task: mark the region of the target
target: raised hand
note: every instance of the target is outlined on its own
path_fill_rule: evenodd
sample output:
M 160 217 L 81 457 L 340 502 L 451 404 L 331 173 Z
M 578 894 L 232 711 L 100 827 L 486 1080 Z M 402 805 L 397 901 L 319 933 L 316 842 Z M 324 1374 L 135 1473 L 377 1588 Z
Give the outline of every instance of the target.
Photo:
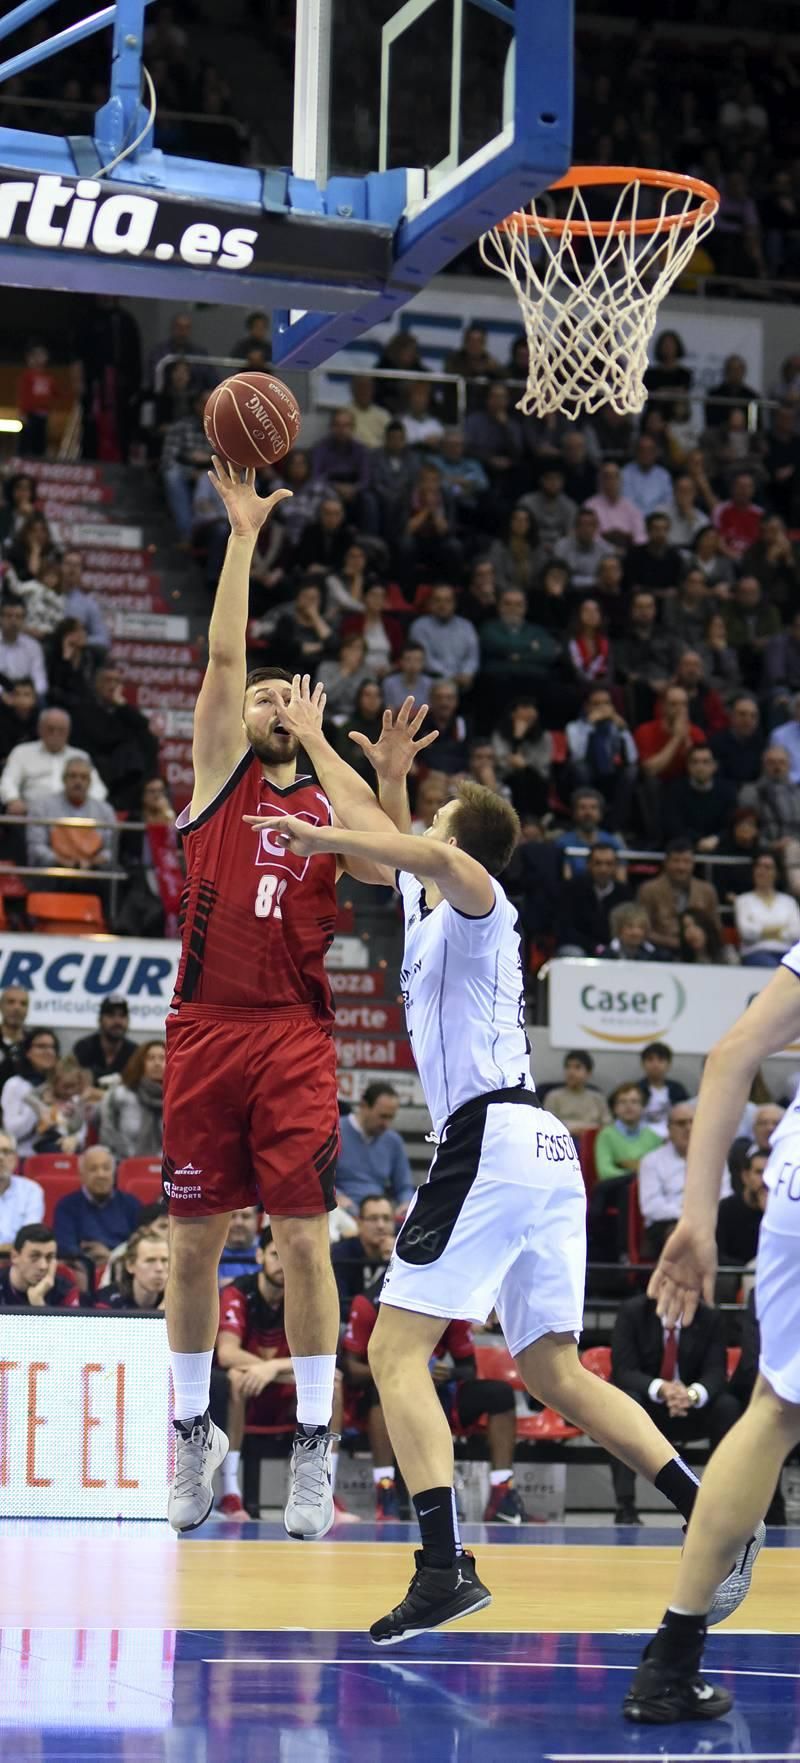
M 256 831 L 267 829 L 271 832 L 273 843 L 300 856 L 310 856 L 317 849 L 319 841 L 319 829 L 307 822 L 295 817 L 278 815 L 256 816 L 244 815 L 242 819 Z
M 704 1234 L 683 1218 L 668 1238 L 648 1285 L 648 1296 L 656 1301 L 659 1317 L 669 1328 L 679 1324 L 688 1325 L 693 1321 L 700 1298 L 713 1305 L 717 1263 L 716 1243 L 713 1233 Z
M 372 742 L 363 733 L 351 731 L 349 737 L 366 755 L 379 778 L 385 782 L 399 782 L 406 778 L 411 770 L 417 756 L 438 738 L 438 729 L 418 739 L 418 734 L 428 712 L 428 705 L 423 705 L 414 713 L 414 698 L 408 696 L 393 719 L 391 709 L 384 710 L 381 733 L 378 742 Z
M 212 458 L 213 468 L 207 475 L 225 506 L 233 534 L 238 537 L 252 537 L 258 533 L 277 505 L 293 493 L 282 487 L 266 497 L 259 496 L 255 487 L 255 470 L 251 468 L 242 474 L 235 468 L 215 455 Z
M 323 718 L 327 697 L 321 682 L 311 692 L 309 675 L 294 674 L 289 695 L 277 685 L 269 685 L 265 687 L 266 694 L 279 711 L 281 723 L 305 746 L 308 740 L 321 734 Z

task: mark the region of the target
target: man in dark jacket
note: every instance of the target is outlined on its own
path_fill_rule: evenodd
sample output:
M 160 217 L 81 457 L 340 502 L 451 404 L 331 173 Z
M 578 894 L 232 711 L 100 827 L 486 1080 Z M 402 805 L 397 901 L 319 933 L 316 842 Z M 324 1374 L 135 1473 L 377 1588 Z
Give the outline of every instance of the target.
M 668 1439 L 681 1443 L 690 1438 L 709 1439 L 711 1452 L 740 1417 L 741 1406 L 727 1386 L 724 1325 L 721 1313 L 701 1301 L 693 1322 L 678 1329 L 667 1328 L 658 1317 L 655 1301 L 640 1294 L 620 1306 L 612 1337 L 612 1382 L 638 1402 Z M 611 1467 L 617 1506 L 616 1523 L 639 1523 L 635 1507 L 635 1473 L 615 1459 Z
M 615 908 L 630 899 L 630 889 L 616 880 L 617 856 L 612 846 L 598 845 L 591 848 L 585 872 L 566 883 L 563 889 L 558 929 L 558 953 L 562 955 L 594 954 L 611 941 L 610 915 Z
M 724 777 L 737 787 L 746 783 L 754 783 L 759 779 L 765 739 L 761 726 L 758 702 L 747 693 L 739 693 L 731 706 L 729 728 L 711 736 L 710 744 Z
M 158 742 L 146 718 L 125 701 L 123 674 L 110 659 L 95 673 L 94 694 L 75 707 L 72 732 L 74 743 L 89 752 L 106 787 L 113 807 L 135 815 L 138 811 L 144 782 L 158 771 Z
M 9 1266 L 0 1273 L 0 1306 L 42 1308 L 74 1308 L 79 1306 L 79 1289 L 76 1282 L 57 1272 L 58 1254 L 55 1231 L 45 1224 L 30 1224 L 21 1227 L 14 1239 Z

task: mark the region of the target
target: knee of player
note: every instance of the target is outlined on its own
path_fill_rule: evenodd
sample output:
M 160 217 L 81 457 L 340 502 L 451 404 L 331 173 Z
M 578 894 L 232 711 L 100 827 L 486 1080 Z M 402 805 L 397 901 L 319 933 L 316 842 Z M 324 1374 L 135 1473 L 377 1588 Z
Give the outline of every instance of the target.
M 373 1333 L 368 1344 L 368 1361 L 376 1391 L 387 1382 L 393 1371 L 398 1369 L 399 1363 L 396 1352 L 378 1328 Z
M 327 1233 L 322 1238 L 316 1227 L 316 1220 L 294 1219 L 284 1219 L 281 1225 L 279 1239 L 276 1231 L 276 1240 L 285 1274 L 288 1268 L 295 1280 L 305 1278 L 323 1278 L 326 1271 L 333 1277 L 330 1267 L 330 1251 Z

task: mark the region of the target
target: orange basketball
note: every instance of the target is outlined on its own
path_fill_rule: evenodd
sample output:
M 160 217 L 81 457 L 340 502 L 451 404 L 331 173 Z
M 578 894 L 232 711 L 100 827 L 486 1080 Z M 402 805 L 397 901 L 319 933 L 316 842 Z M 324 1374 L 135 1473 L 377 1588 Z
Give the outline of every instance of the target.
M 281 380 L 269 374 L 255 371 L 238 373 L 226 379 L 211 392 L 204 410 L 205 432 L 213 451 L 236 467 L 244 468 L 273 464 L 290 451 L 299 433 L 301 421 L 299 408 L 292 392 Z

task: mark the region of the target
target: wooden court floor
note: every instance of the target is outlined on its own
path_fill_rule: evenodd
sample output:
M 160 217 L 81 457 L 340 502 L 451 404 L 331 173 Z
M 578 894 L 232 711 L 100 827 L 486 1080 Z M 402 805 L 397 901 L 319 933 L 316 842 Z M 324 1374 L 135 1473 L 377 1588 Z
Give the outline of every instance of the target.
M 411 1529 L 407 1541 L 378 1541 L 371 1526 L 363 1526 L 359 1539 L 331 1537 L 315 1545 L 292 1543 L 271 1526 L 246 1527 L 257 1535 L 233 1536 L 229 1526 L 179 1541 L 164 1525 L 23 1523 L 3 1525 L 0 1627 L 157 1627 L 187 1629 L 358 1631 L 401 1598 L 413 1570 Z M 533 1526 L 497 1541 L 477 1528 L 465 1536 L 493 1593 L 492 1606 L 462 1626 L 481 1632 L 601 1632 L 648 1629 L 658 1619 L 671 1591 L 681 1533 L 636 1533 L 634 1537 L 591 1542 L 593 1532 L 549 1532 Z M 783 1546 L 767 1546 L 761 1554 L 750 1595 L 728 1627 L 745 1631 L 797 1632 L 800 1577 L 800 1533 L 775 1533 Z

